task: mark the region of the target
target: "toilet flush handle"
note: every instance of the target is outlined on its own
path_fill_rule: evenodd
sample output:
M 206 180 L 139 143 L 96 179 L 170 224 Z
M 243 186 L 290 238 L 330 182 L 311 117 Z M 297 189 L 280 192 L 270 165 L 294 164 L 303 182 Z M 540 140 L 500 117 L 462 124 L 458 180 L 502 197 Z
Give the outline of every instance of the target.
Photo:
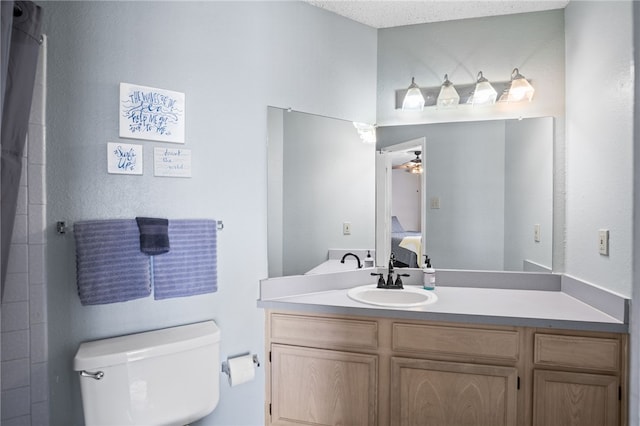
M 93 372 L 89 372 L 85 370 L 82 370 L 80 374 L 83 377 L 88 377 L 98 380 L 102 379 L 104 376 L 104 372 L 102 371 Z

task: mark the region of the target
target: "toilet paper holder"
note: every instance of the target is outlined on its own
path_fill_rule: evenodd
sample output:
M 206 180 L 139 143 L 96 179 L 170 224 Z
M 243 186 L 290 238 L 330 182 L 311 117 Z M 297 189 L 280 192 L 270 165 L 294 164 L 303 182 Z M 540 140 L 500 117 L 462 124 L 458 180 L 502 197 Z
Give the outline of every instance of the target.
M 228 376 L 230 376 L 230 373 L 228 361 L 231 358 L 227 358 L 227 361 L 223 361 L 222 364 L 222 372 L 226 374 Z M 253 362 L 256 367 L 260 367 L 260 364 L 259 359 L 257 354 L 252 354 L 252 358 Z M 242 354 L 244 355 L 238 355 L 240 356 L 244 356 L 249 354 Z M 237 358 L 235 357 L 230 357 L 233 358 Z

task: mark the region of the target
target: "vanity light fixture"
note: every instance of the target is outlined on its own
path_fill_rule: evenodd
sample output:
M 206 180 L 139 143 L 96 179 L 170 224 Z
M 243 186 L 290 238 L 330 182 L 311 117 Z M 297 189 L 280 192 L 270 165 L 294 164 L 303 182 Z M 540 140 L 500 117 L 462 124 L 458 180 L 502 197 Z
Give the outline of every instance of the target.
M 424 109 L 425 101 L 424 97 L 419 86 L 415 82 L 414 77 L 412 77 L 411 83 L 404 98 L 402 105 L 402 111 L 421 111 Z
M 468 102 L 475 106 L 486 105 L 494 104 L 497 97 L 497 93 L 491 84 L 483 75 L 482 71 L 479 71 L 474 91 Z
M 476 83 L 459 84 L 454 87 L 453 83 L 448 79 L 448 74 L 444 74 L 444 81 L 441 86 L 418 87 L 413 76 L 409 89 L 400 89 L 395 91 L 395 108 L 405 111 L 422 111 L 426 108 L 434 106 L 438 109 L 450 109 L 459 105 L 461 109 L 474 106 L 495 104 L 499 92 L 501 95 L 498 101 L 503 104 L 531 101 L 535 90 L 527 79 L 519 73 L 518 68 L 514 68 L 509 81 L 490 82 L 485 78 L 482 71 L 478 72 Z
M 352 122 L 363 142 L 369 144 L 375 144 L 377 139 L 376 138 L 376 129 L 375 131 L 376 126 L 367 123 L 357 122 Z
M 524 100 L 531 101 L 534 94 L 535 90 L 532 86 L 526 79 L 523 75 L 520 74 L 518 68 L 514 68 L 511 77 L 511 84 L 504 100 L 505 96 L 503 95 L 500 100 L 508 102 L 519 102 Z
M 439 94 L 437 98 L 437 107 L 442 108 L 449 108 L 454 107 L 458 105 L 460 101 L 460 97 L 452 82 L 448 79 L 448 75 L 445 74 L 443 83 L 440 89 Z

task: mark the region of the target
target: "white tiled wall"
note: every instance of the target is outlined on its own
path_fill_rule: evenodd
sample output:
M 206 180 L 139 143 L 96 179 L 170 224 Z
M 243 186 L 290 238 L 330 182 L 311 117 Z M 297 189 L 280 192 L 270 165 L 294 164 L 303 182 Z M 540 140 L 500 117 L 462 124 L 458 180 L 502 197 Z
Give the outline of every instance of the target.
M 4 293 L 1 310 L 1 416 L 0 423 L 4 426 L 28 425 L 45 426 L 49 424 L 48 387 L 46 286 L 45 273 L 46 179 L 45 169 L 46 159 L 46 133 L 45 116 L 46 94 L 46 38 L 41 49 L 32 105 L 15 221 Z

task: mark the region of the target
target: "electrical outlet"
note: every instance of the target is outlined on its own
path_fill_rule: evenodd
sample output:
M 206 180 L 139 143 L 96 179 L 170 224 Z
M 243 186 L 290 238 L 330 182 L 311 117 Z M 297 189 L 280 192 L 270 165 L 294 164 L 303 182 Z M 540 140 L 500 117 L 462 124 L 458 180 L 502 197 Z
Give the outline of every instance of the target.
M 534 241 L 536 242 L 540 242 L 541 240 L 540 228 L 540 224 L 534 224 Z
M 351 223 L 349 222 L 343 222 L 343 235 L 350 235 L 351 233 Z
M 602 255 L 608 256 L 609 254 L 609 230 L 604 229 L 600 229 L 598 232 L 599 246 L 599 253 Z

